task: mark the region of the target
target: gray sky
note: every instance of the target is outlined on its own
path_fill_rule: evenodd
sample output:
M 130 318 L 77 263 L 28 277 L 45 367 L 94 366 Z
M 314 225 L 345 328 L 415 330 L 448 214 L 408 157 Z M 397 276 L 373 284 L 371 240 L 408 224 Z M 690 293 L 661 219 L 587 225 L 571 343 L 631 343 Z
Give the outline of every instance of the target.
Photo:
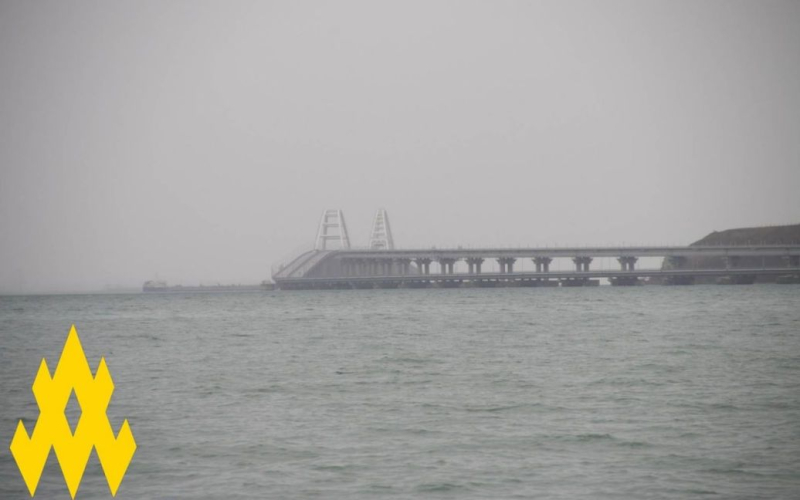
M 270 275 L 270 265 L 298 247 L 311 245 L 322 209 L 343 208 L 354 244 L 365 245 L 376 208 L 387 208 L 398 246 L 689 243 L 714 230 L 743 226 L 800 222 L 800 1 L 645 1 L 566 2 L 456 1 L 350 2 L 0 2 L 0 293 L 101 289 L 106 284 L 136 286 L 158 275 L 172 283 L 258 282 Z

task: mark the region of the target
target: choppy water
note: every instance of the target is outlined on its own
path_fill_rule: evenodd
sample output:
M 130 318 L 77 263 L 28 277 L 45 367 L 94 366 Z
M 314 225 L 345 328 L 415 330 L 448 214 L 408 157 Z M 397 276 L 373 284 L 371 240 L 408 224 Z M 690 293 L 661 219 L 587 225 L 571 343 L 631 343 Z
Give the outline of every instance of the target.
M 54 368 L 70 325 L 75 322 L 93 369 L 104 354 L 117 387 L 109 412 L 115 430 L 128 417 L 139 447 L 116 498 L 685 498 L 714 495 L 719 498 L 800 498 L 800 286 L 730 286 L 555 289 L 402 290 L 151 295 L 0 297 L 0 485 L 0 498 L 30 498 L 7 447 L 20 417 L 31 431 L 39 412 L 30 389 L 42 356 Z M 93 454 L 77 498 L 110 498 L 97 457 Z M 36 498 L 70 498 L 52 452 Z

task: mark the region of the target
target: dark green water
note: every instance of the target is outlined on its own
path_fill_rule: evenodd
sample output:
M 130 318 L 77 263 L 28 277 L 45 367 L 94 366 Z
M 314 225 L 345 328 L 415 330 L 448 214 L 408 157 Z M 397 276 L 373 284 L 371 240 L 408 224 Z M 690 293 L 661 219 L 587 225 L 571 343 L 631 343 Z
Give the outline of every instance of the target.
M 43 356 L 54 370 L 70 325 L 75 322 L 93 370 L 104 355 L 117 387 L 108 412 L 115 431 L 127 417 L 139 446 L 116 498 L 665 498 L 798 498 L 800 494 L 800 286 L 755 286 L 637 287 L 633 288 L 406 290 L 149 295 L 111 295 L 0 297 L 0 444 L 0 498 L 30 498 L 8 448 L 20 417 L 31 432 L 39 411 L 30 388 Z M 51 453 L 35 498 L 69 498 L 58 464 Z M 97 457 L 93 454 L 76 498 L 110 498 Z

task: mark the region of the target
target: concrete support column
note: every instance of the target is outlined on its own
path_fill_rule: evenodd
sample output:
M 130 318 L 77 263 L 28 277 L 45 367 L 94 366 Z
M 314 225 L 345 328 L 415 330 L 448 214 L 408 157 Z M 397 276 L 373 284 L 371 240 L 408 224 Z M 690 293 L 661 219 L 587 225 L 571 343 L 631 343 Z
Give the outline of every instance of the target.
M 537 257 L 532 260 L 536 263 L 536 272 L 541 272 L 550 273 L 550 263 L 554 261 L 552 257 Z
M 410 259 L 401 258 L 394 261 L 398 275 L 405 275 L 409 274 Z
M 457 259 L 448 257 L 443 257 L 438 260 L 440 265 L 442 274 L 454 274 L 454 265 Z
M 620 264 L 623 271 L 633 271 L 636 263 L 638 259 L 637 257 L 629 256 L 622 256 L 617 259 Z
M 532 259 L 536 266 L 536 272 L 538 273 L 545 272 L 549 272 L 549 266 L 553 259 L 549 257 L 536 257 Z
M 793 256 L 785 256 L 784 258 L 788 267 L 792 268 L 796 268 L 800 267 L 800 255 L 797 255 Z
M 502 258 L 498 258 L 497 260 L 500 266 L 500 273 L 513 273 L 513 266 L 517 258 L 509 257 L 504 257 Z
M 430 275 L 430 265 L 431 259 L 427 258 L 419 258 L 415 260 L 420 274 L 423 275 Z
M 481 274 L 481 265 L 484 260 L 483 258 L 469 257 L 465 259 L 468 265 L 470 274 Z
M 583 271 L 586 272 L 590 271 L 589 266 L 593 259 L 592 257 L 576 257 L 572 259 L 576 266 L 576 271 L 579 272 Z

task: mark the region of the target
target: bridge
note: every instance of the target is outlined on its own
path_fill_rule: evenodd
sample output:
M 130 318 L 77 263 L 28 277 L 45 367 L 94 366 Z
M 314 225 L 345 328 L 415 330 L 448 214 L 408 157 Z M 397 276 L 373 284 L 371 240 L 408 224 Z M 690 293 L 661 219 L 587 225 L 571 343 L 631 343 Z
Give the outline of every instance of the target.
M 751 284 L 760 276 L 770 276 L 784 282 L 800 282 L 800 245 L 646 246 L 620 246 L 525 248 L 436 248 L 395 249 L 387 212 L 379 209 L 375 219 L 369 245 L 362 249 L 351 248 L 343 214 L 338 210 L 326 210 L 321 221 L 314 249 L 305 252 L 273 270 L 273 280 L 280 289 L 373 288 L 479 287 L 515 286 L 536 287 L 569 286 L 595 286 L 602 278 L 617 286 L 635 286 L 654 278 L 664 284 L 690 285 L 698 278 L 716 278 L 725 283 Z M 611 258 L 619 264 L 617 269 L 591 269 L 591 263 L 598 258 Z M 637 268 L 639 258 L 663 258 L 662 266 L 658 268 Z M 691 262 L 706 261 L 715 257 L 721 265 L 707 268 L 691 266 Z M 555 259 L 567 260 L 570 270 L 550 270 Z M 484 267 L 487 262 L 497 263 L 497 271 L 486 271 Z M 532 268 L 529 272 L 521 269 L 523 262 L 530 262 Z M 328 248 L 332 242 L 339 248 Z M 457 272 L 456 263 L 463 269 Z

